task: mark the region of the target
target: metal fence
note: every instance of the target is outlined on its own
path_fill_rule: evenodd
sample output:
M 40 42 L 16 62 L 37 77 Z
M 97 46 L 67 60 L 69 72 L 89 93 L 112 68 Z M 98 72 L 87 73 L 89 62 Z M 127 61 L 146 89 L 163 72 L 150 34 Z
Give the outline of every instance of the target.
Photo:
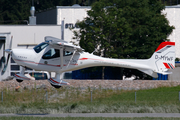
M 161 91 L 157 92 L 153 92 L 133 91 L 128 91 L 107 89 L 90 89 L 84 90 L 76 88 L 74 89 L 75 88 L 71 89 L 65 89 L 59 90 L 53 89 L 49 90 L 43 89 L 39 90 L 37 89 L 30 90 L 14 91 L 6 91 L 8 90 L 1 91 L 1 103 L 6 102 L 12 103 L 13 102 L 26 102 L 24 103 L 33 102 L 44 102 L 48 103 L 61 102 L 72 102 L 83 101 L 96 102 L 101 99 L 102 100 L 106 100 L 113 101 L 113 99 L 108 99 L 111 98 L 113 95 L 113 97 L 117 97 L 118 101 L 125 102 L 129 101 L 130 102 L 146 102 L 144 101 L 151 102 L 157 101 L 162 102 L 168 102 L 166 101 L 173 102 L 180 102 L 180 91 L 165 92 Z

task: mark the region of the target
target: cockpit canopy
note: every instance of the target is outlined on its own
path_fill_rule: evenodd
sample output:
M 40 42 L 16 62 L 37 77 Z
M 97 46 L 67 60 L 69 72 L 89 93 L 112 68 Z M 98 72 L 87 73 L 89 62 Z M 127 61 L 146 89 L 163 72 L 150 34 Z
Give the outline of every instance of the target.
M 60 57 L 60 50 L 58 49 L 51 48 L 50 50 L 45 53 L 42 57 L 42 59 L 49 59 L 56 58 Z M 73 54 L 72 52 L 68 51 L 63 51 L 63 56 L 69 56 Z
M 45 48 L 50 44 L 48 44 L 44 42 L 38 45 L 33 48 L 37 54 L 38 53 L 40 52 Z
M 52 48 L 46 52 L 42 57 L 42 59 L 49 59 L 56 58 L 60 57 L 60 51 L 61 50 Z M 47 47 L 49 44 L 45 42 L 42 43 L 38 45 L 33 48 L 36 53 L 40 53 L 43 49 Z M 73 54 L 72 52 L 63 50 L 63 56 L 69 56 Z

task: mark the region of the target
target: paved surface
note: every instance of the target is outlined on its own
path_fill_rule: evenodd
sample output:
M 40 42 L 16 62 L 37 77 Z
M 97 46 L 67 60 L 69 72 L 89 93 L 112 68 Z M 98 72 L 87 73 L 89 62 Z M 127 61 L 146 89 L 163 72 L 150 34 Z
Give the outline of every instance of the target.
M 26 116 L 41 117 L 174 117 L 178 118 L 179 117 L 180 119 L 180 113 L 63 113 L 61 114 L 0 114 L 0 117 L 5 116 L 11 117 L 12 116 Z

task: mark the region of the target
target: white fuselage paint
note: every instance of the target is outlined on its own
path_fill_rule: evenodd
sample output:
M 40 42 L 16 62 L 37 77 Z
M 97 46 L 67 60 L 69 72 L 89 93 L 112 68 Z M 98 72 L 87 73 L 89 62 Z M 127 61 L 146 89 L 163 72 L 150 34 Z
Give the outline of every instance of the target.
M 53 72 L 63 72 L 76 70 L 89 67 L 100 66 L 110 66 L 127 68 L 146 69 L 151 69 L 148 65 L 148 60 L 141 60 L 121 59 L 117 59 L 105 58 L 101 57 L 85 52 L 75 52 L 75 54 L 74 55 L 66 56 L 63 57 L 63 66 L 61 69 L 61 62 L 60 57 L 51 59 L 42 59 L 43 54 L 45 54 L 51 47 L 48 46 L 47 48 L 38 53 L 35 52 L 34 49 L 13 49 L 12 52 L 12 57 L 16 63 L 22 66 L 31 68 L 37 70 Z

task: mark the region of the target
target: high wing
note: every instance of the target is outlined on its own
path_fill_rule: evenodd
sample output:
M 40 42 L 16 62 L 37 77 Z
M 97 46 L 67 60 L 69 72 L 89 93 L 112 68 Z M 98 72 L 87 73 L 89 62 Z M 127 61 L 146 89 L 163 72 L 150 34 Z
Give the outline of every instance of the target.
M 74 51 L 81 52 L 85 50 L 79 47 L 81 46 L 76 46 L 71 43 L 69 43 L 65 41 L 54 37 L 48 36 L 45 37 L 45 42 L 52 46 L 52 48 L 55 44 L 55 46 L 59 46 L 61 48 L 65 49 L 69 51 Z
M 85 50 L 79 47 L 81 46 L 76 46 L 71 43 L 69 43 L 65 41 L 54 37 L 48 36 L 45 37 L 45 42 L 52 46 L 53 47 L 59 46 L 60 50 L 60 61 L 61 69 L 62 69 L 64 64 L 63 63 L 63 52 L 64 48 L 65 50 L 73 52 L 73 57 L 76 52 L 81 52 Z

